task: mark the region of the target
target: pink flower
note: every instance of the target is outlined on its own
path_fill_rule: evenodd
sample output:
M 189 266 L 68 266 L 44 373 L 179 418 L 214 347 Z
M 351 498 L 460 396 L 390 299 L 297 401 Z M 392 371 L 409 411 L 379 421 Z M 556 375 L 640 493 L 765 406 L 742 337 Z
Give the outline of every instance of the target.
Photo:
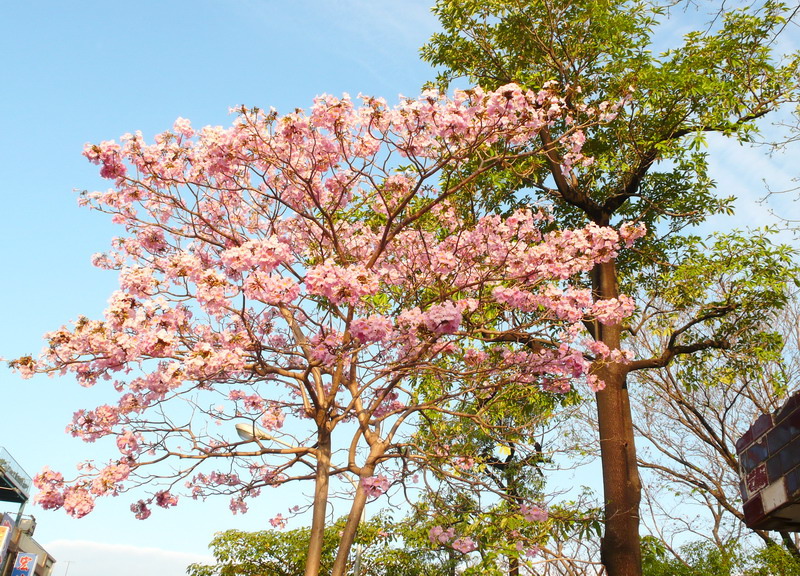
M 176 134 L 181 135 L 185 137 L 190 138 L 195 134 L 194 130 L 192 129 L 190 121 L 182 117 L 178 117 L 175 121 L 173 125 L 173 129 Z
M 177 506 L 178 502 L 178 498 L 170 493 L 169 491 L 160 491 L 155 494 L 156 504 L 161 507 L 166 508 L 173 506 Z
M 64 490 L 64 499 L 63 506 L 65 511 L 71 516 L 78 518 L 83 517 L 92 511 L 94 507 L 94 500 L 89 491 L 81 487 L 69 487 Z
M 387 415 L 404 408 L 405 404 L 397 399 L 399 395 L 397 391 L 393 390 L 384 396 L 380 404 L 373 409 L 372 414 L 372 418 L 377 419 L 383 418 Z M 376 397 L 384 394 L 384 390 L 376 390 Z
M 141 500 L 135 503 L 130 506 L 131 511 L 132 511 L 137 519 L 142 520 L 147 519 L 152 513 L 145 501 Z
M 84 156 L 93 163 L 101 165 L 100 175 L 105 178 L 112 179 L 117 179 L 123 177 L 126 173 L 126 169 L 122 161 L 121 147 L 113 141 L 103 141 L 98 145 L 86 144 L 84 148 Z
M 26 356 L 10 361 L 8 366 L 13 370 L 17 371 L 23 379 L 31 379 L 36 373 L 36 362 L 31 356 Z
M 548 518 L 548 512 L 544 509 L 536 505 L 531 505 L 521 504 L 520 511 L 526 521 L 533 522 L 545 522 Z
M 472 366 L 479 366 L 489 358 L 489 356 L 486 352 L 472 348 L 468 348 L 464 354 L 464 361 L 467 365 Z
M 440 305 L 431 306 L 428 311 L 424 314 L 424 320 L 426 328 L 435 334 L 454 334 L 458 329 L 462 320 L 462 314 L 460 308 L 450 301 L 448 301 Z
M 471 469 L 475 464 L 474 458 L 469 457 L 456 457 L 454 461 L 455 467 L 463 471 L 467 471 Z
M 49 467 L 44 467 L 40 473 L 34 477 L 33 482 L 34 486 L 42 490 L 49 488 L 60 488 L 63 484 L 63 476 L 61 473 L 50 470 Z
M 137 435 L 130 431 L 126 431 L 117 436 L 117 445 L 121 453 L 131 456 L 138 452 L 139 447 Z
M 632 314 L 635 308 L 635 304 L 632 298 L 622 294 L 619 298 L 602 300 L 595 302 L 592 308 L 591 312 L 594 317 L 603 324 L 610 325 L 618 323 L 624 318 Z
M 278 529 L 284 529 L 287 524 L 286 518 L 279 514 L 269 520 L 270 525 Z
M 527 549 L 526 549 L 525 553 L 527 557 L 534 557 L 538 555 L 541 551 L 540 547 L 538 546 L 533 546 Z
M 378 497 L 387 491 L 390 484 L 388 479 L 383 475 L 379 475 L 360 479 L 360 483 L 368 497 Z
M 452 542 L 452 548 L 464 554 L 471 552 L 477 549 L 477 544 L 469 537 L 461 537 Z
M 273 236 L 262 240 L 252 240 L 235 247 L 227 249 L 222 253 L 222 263 L 235 272 L 242 272 L 248 270 L 257 270 L 263 274 L 268 274 L 277 269 L 280 264 L 291 260 L 292 254 L 290 247 Z
M 601 341 L 590 341 L 587 346 L 588 350 L 596 356 L 602 358 L 608 357 L 611 351 L 607 345 Z
M 34 501 L 46 510 L 56 510 L 60 508 L 64 505 L 64 496 L 63 492 L 64 484 L 64 477 L 59 473 L 51 470 L 46 467 L 33 478 L 33 485 L 40 490 L 34 499 Z
M 47 510 L 51 510 L 61 508 L 64 503 L 64 496 L 63 492 L 64 486 L 64 482 L 62 474 L 53 471 L 46 467 L 41 472 L 34 477 L 33 482 L 34 485 L 39 491 L 33 500 Z
M 639 238 L 643 237 L 646 233 L 646 227 L 643 223 L 634 224 L 626 222 L 619 227 L 619 235 L 627 247 L 629 247 Z
M 393 325 L 389 319 L 380 315 L 375 314 L 365 318 L 355 319 L 350 326 L 351 334 L 362 343 L 375 342 L 385 342 L 393 330 Z
M 446 530 L 440 526 L 433 526 L 429 531 L 429 539 L 432 543 L 437 544 L 444 544 L 452 540 L 455 534 L 453 526 Z
M 313 359 L 325 365 L 331 365 L 336 362 L 338 354 L 340 354 L 342 345 L 342 334 L 334 330 L 332 331 L 322 331 L 314 335 L 309 341 L 313 346 L 311 353 Z
M 604 381 L 600 380 L 598 376 L 592 374 L 587 377 L 587 384 L 591 391 L 595 393 L 600 391 L 604 389 L 606 385 Z
M 233 497 L 230 502 L 229 507 L 233 514 L 244 513 L 248 512 L 248 507 L 243 497 Z
M 122 487 L 121 482 L 128 478 L 130 472 L 130 468 L 127 464 L 123 462 L 124 463 L 112 464 L 104 468 L 91 482 L 91 493 L 97 495 L 102 495 L 110 493 L 116 496 Z
M 263 428 L 270 431 L 277 430 L 282 427 L 285 419 L 285 414 L 278 406 L 272 406 L 260 417 L 260 423 Z
M 310 294 L 320 295 L 325 297 L 335 304 L 345 303 L 355 305 L 365 296 L 376 294 L 380 287 L 377 276 L 359 264 L 354 264 L 344 267 L 337 265 L 331 261 L 327 261 L 323 264 L 309 267 L 305 280 L 306 288 Z

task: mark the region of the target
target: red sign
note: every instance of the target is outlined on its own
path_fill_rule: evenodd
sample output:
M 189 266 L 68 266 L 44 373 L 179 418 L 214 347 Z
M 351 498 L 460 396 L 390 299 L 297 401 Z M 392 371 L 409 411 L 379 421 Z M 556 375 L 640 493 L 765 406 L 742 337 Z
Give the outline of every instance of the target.
M 33 576 L 36 564 L 37 555 L 35 554 L 19 552 L 11 576 Z

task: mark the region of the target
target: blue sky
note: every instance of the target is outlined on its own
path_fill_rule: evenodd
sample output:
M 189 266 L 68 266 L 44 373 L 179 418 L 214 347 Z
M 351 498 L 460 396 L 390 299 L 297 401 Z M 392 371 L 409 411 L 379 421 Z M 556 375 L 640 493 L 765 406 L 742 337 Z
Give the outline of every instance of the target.
M 190 118 L 194 126 L 231 123 L 228 108 L 241 104 L 277 108 L 281 113 L 308 106 L 316 94 L 366 93 L 395 100 L 398 94 L 414 95 L 434 74 L 418 57 L 418 49 L 438 26 L 429 10 L 430 0 L 186 0 L 122 2 L 33 0 L 0 3 L 0 92 L 0 193 L 4 215 L 0 243 L 4 280 L 0 285 L 0 356 L 8 358 L 40 350 L 42 334 L 82 315 L 98 317 L 117 282 L 114 274 L 91 268 L 90 255 L 104 250 L 117 232 L 104 216 L 78 207 L 76 190 L 108 187 L 81 154 L 84 143 L 117 138 L 123 133 L 141 130 L 147 138 L 170 127 L 178 116 Z M 94 576 L 111 572 L 121 576 L 146 573 L 179 576 L 187 562 L 204 553 L 214 531 L 226 528 L 259 529 L 298 495 L 268 491 L 247 516 L 231 516 L 226 502 L 186 503 L 169 511 L 157 510 L 148 521 L 137 521 L 129 511 L 130 498 L 103 500 L 91 516 L 76 522 L 62 513 L 29 508 L 38 519 L 36 538 L 60 560 L 54 574 L 74 576 Z M 0 371 L 0 442 L 31 475 L 46 465 L 66 471 L 83 458 L 103 459 L 114 452 L 109 445 L 86 445 L 63 433 L 73 411 L 103 402 L 103 390 L 84 390 L 69 379 L 22 380 L 2 367 Z M 740 217 L 715 223 L 720 228 L 769 223 L 769 209 L 754 202 L 765 191 L 761 179 L 767 175 L 780 188 L 794 175 L 788 157 L 767 158 L 760 152 L 715 140 L 712 164 L 721 189 L 742 196 Z
M 90 255 L 106 249 L 112 236 L 119 233 L 103 215 L 77 207 L 75 189 L 106 189 L 95 168 L 80 155 L 84 145 L 140 129 L 148 138 L 170 127 L 178 116 L 189 118 L 195 126 L 230 124 L 229 108 L 240 104 L 274 107 L 283 112 L 310 105 L 316 94 L 366 93 L 394 100 L 399 93 L 414 95 L 433 72 L 417 56 L 419 47 L 437 27 L 427 0 L 371 1 L 184 0 L 143 2 L 55 1 L 3 2 L 0 11 L 0 51 L 3 55 L 0 121 L 0 192 L 4 214 L 0 247 L 5 274 L 0 287 L 0 356 L 10 358 L 41 349 L 43 334 L 81 315 L 98 316 L 117 283 L 115 275 L 91 268 Z M 107 574 L 112 559 L 116 575 L 155 573 L 178 576 L 194 555 L 205 554 L 213 532 L 224 528 L 265 529 L 267 519 L 284 510 L 298 495 L 267 492 L 247 516 L 231 516 L 226 501 L 190 502 L 141 522 L 128 511 L 130 498 L 101 500 L 95 512 L 82 520 L 71 520 L 65 514 L 28 507 L 39 521 L 35 537 L 60 561 L 54 574 L 74 576 Z M 0 368 L 0 442 L 31 475 L 45 466 L 70 471 L 78 460 L 95 457 L 100 461 L 114 452 L 107 444 L 84 445 L 63 432 L 74 410 L 103 402 L 103 390 L 83 390 L 70 379 L 39 378 L 25 382 L 4 368 Z

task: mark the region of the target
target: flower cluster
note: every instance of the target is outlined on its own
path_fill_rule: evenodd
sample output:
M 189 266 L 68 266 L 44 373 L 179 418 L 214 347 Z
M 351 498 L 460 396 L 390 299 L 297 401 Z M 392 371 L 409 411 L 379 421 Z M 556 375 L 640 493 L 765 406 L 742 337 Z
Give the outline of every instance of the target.
M 520 512 L 525 519 L 530 522 L 545 522 L 548 518 L 548 514 L 547 510 L 537 505 L 522 504 L 520 507 Z
M 360 484 L 364 490 L 368 497 L 378 497 L 388 490 L 390 483 L 387 477 L 383 475 L 379 475 L 375 476 L 362 478 Z
M 274 528 L 281 529 L 285 528 L 287 524 L 287 520 L 281 514 L 277 514 L 277 515 L 269 520 L 270 525 Z
M 173 506 L 177 506 L 178 502 L 178 498 L 174 495 L 167 491 L 160 491 L 155 494 L 155 500 L 157 505 L 163 508 L 168 508 Z
M 540 131 L 557 123 L 567 127 L 566 136 L 553 144 L 566 170 L 592 163 L 581 154 L 585 138 L 552 84 L 534 92 L 511 84 L 491 92 L 477 88 L 448 96 L 429 90 L 392 108 L 381 99 L 320 96 L 309 111 L 279 116 L 273 111 L 243 109 L 231 127 L 195 128 L 183 117 L 149 143 L 140 133 L 126 134 L 121 141 L 87 145 L 83 153 L 115 187 L 109 191 L 84 194 L 81 203 L 109 214 L 125 231 L 94 263 L 118 271 L 120 284 L 100 319 L 82 318 L 47 335 L 48 343 L 40 358 L 23 357 L 11 362 L 24 378 L 40 372 L 72 374 L 83 387 L 107 383 L 118 393 L 117 401 L 75 413 L 69 431 L 88 442 L 112 436 L 122 457 L 105 468 L 84 470 L 71 482 L 46 469 L 36 478 L 41 504 L 80 516 L 90 512 L 96 496 L 118 494 L 130 485 L 162 482 L 169 487 L 130 507 L 138 518 L 148 518 L 151 506 L 175 507 L 181 481 L 194 499 L 216 494 L 231 496 L 230 510 L 242 513 L 261 488 L 304 476 L 291 468 L 310 464 L 319 454 L 314 435 L 343 423 L 358 424 L 353 447 L 377 473 L 360 481 L 369 497 L 378 497 L 389 488 L 384 456 L 407 430 L 403 423 L 417 411 L 442 409 L 449 401 L 471 401 L 486 383 L 566 392 L 577 378 L 598 390 L 601 385 L 589 372 L 592 354 L 607 361 L 624 362 L 624 353 L 583 343 L 577 335 L 586 320 L 617 324 L 634 309 L 630 297 L 600 300 L 573 279 L 612 259 L 645 232 L 637 224 L 554 230 L 546 212 L 523 207 L 506 216 L 489 213 L 464 219 L 454 203 L 472 178 L 440 178 L 442 170 L 470 170 L 477 155 L 502 163 L 495 142 L 514 159 L 537 154 Z M 467 554 L 476 542 L 442 529 L 431 531 L 431 540 Z M 270 439 L 249 444 L 234 437 L 233 427 L 242 421 L 265 428 Z M 147 465 L 174 458 L 182 462 L 167 473 L 143 471 Z M 441 396 L 421 401 L 417 383 L 438 381 L 424 394 Z M 523 345 L 541 334 L 553 340 L 540 348 Z M 615 105 L 606 105 L 587 121 L 615 114 Z M 454 465 L 466 472 L 475 462 L 464 457 Z M 522 515 L 539 517 L 531 506 Z M 348 470 L 349 461 L 331 467 Z
M 467 536 L 455 538 L 455 529 L 452 527 L 445 529 L 440 526 L 435 526 L 429 530 L 428 538 L 434 544 L 441 544 L 448 545 L 457 551 L 466 554 L 477 549 L 477 543 L 471 538 Z
M 131 505 L 130 508 L 131 512 L 133 512 L 135 517 L 140 520 L 144 520 L 150 517 L 153 511 L 149 508 L 148 503 L 143 500 L 139 500 Z
M 363 297 L 377 293 L 380 286 L 378 279 L 374 274 L 359 264 L 355 264 L 345 267 L 339 266 L 329 261 L 325 263 L 311 268 L 305 276 L 305 285 L 308 293 L 324 296 L 336 304 L 346 303 L 355 305 Z
M 129 465 L 125 461 L 117 463 L 113 463 L 105 467 L 95 476 L 91 482 L 90 492 L 95 495 L 104 495 L 110 493 L 114 495 L 118 494 L 123 488 L 121 483 L 129 477 L 131 470 Z

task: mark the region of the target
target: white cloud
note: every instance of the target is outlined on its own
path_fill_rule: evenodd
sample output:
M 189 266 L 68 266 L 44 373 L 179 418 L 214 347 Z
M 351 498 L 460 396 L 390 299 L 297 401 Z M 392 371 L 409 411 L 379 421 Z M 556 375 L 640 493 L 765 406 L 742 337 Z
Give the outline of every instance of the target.
M 182 576 L 186 574 L 186 568 L 189 564 L 200 562 L 207 563 L 214 560 L 209 556 L 173 551 L 164 549 L 78 540 L 59 539 L 45 544 L 47 551 L 58 560 L 52 576 L 106 576 L 111 573 L 117 576 L 140 576 L 144 574 L 157 574 L 161 576 Z

